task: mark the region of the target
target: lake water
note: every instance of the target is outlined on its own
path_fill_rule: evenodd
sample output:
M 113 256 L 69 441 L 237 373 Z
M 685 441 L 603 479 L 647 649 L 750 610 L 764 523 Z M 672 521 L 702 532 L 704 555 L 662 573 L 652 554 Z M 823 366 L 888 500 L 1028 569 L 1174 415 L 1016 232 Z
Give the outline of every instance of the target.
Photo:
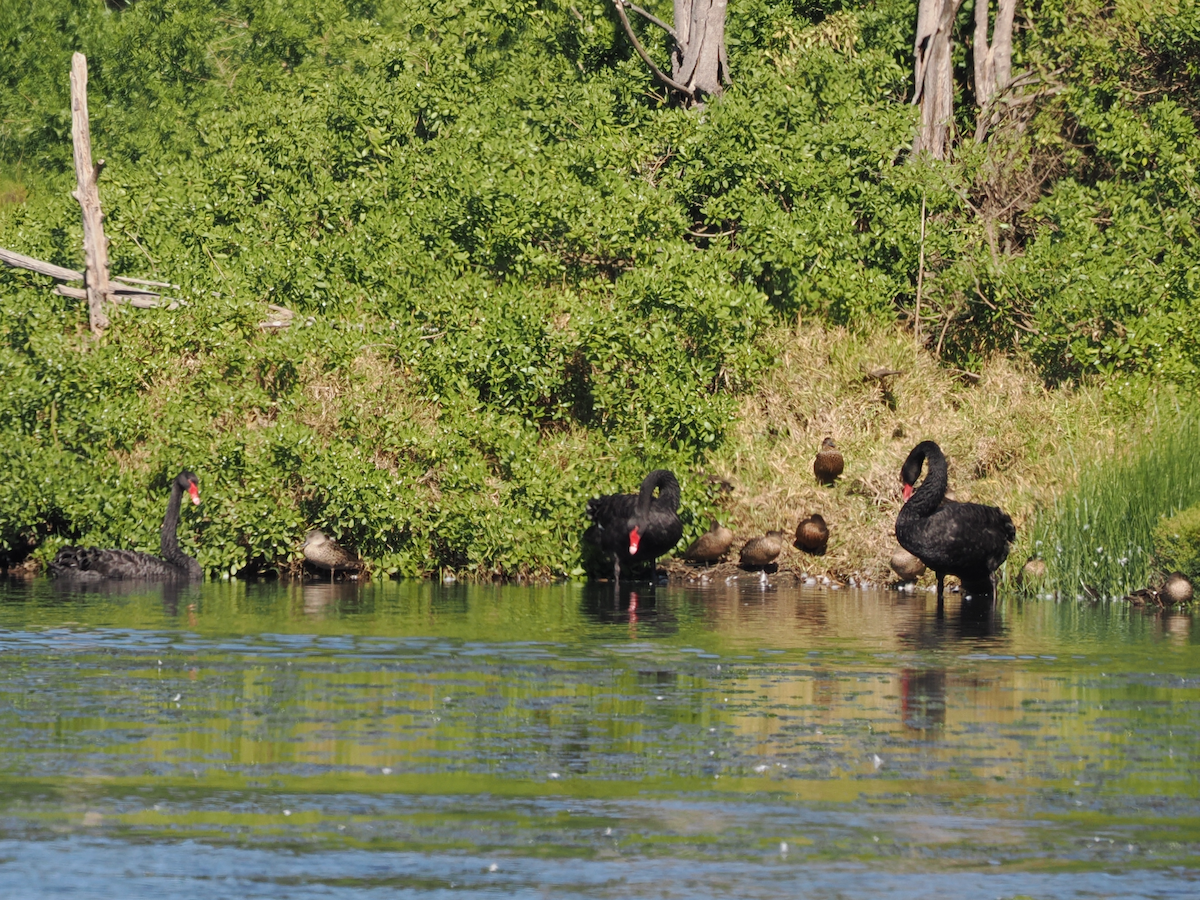
M 955 594 L 939 618 L 932 595 L 749 583 L 613 593 L 607 585 L 445 586 L 416 582 L 300 585 L 217 583 L 189 588 L 136 587 L 87 593 L 38 582 L 0 584 L 0 897 L 681 898 L 1200 897 L 1200 634 L 1193 616 L 1003 597 L 994 613 L 962 608 Z

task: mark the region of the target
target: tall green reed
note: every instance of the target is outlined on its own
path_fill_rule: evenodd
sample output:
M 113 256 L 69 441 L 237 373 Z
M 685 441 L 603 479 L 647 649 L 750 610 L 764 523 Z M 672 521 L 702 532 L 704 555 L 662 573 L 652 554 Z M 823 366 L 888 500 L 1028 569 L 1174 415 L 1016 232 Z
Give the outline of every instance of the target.
M 1053 508 L 1043 511 L 1034 524 L 1034 548 L 1047 562 L 1049 582 L 1061 597 L 1078 597 L 1093 591 L 1102 597 L 1117 598 L 1147 585 L 1154 568 L 1152 531 L 1160 520 L 1200 501 L 1200 415 L 1176 411 L 1160 419 L 1157 427 L 1138 440 L 1125 453 L 1078 466 L 1077 486 L 1056 501 Z

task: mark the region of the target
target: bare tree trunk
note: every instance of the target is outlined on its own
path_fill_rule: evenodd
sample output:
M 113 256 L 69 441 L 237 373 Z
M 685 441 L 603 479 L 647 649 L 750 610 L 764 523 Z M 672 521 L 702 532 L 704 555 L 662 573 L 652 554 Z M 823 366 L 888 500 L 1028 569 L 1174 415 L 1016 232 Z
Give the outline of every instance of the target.
M 963 0 L 919 0 L 918 22 L 914 45 L 915 67 L 915 87 L 913 103 L 919 104 L 921 111 L 921 124 L 913 146 L 913 157 L 927 152 L 935 159 L 945 159 L 949 147 L 953 108 L 953 72 L 951 50 L 951 41 L 954 18 Z
M 613 0 L 614 7 L 635 50 L 657 79 L 690 104 L 702 103 L 705 96 L 719 95 L 730 80 L 728 59 L 725 43 L 725 20 L 728 0 L 674 0 L 675 26 L 670 26 L 628 0 Z M 673 39 L 672 74 L 668 75 L 659 68 L 636 36 L 625 10 L 631 10 L 652 24 L 664 30 Z
M 676 46 L 672 56 L 672 79 L 687 86 L 693 99 L 698 99 L 705 95 L 719 95 L 729 80 L 729 66 L 726 52 L 724 35 L 727 0 L 674 0 L 674 16 L 676 24 Z
M 110 324 L 105 309 L 110 289 L 107 244 L 102 225 L 102 215 L 97 184 L 100 166 L 93 166 L 91 151 L 87 101 L 87 62 L 83 54 L 76 52 L 72 56 L 71 83 L 74 155 L 77 178 L 77 188 L 73 195 L 81 205 L 84 236 L 85 266 L 85 281 L 91 331 L 99 335 Z
M 998 6 L 992 33 L 991 47 L 988 42 L 989 0 L 976 0 L 974 46 L 973 50 L 976 100 L 978 105 L 976 140 L 983 141 L 994 122 L 994 100 L 1011 82 L 1012 39 L 1016 0 L 997 0 Z

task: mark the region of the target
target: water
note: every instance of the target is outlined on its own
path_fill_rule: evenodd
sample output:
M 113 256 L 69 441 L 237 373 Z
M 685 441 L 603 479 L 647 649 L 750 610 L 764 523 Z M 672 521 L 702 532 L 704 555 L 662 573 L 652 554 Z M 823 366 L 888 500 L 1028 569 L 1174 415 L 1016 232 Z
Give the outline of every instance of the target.
M 432 898 L 437 897 L 675 898 L 1194 897 L 1200 894 L 1200 643 L 1193 617 L 1005 598 L 993 615 L 961 610 L 954 596 L 940 619 L 928 594 L 739 585 L 613 595 L 606 586 L 480 587 L 412 583 L 284 585 L 223 583 L 171 590 L 153 586 L 82 592 L 44 583 L 0 585 L 0 897 Z

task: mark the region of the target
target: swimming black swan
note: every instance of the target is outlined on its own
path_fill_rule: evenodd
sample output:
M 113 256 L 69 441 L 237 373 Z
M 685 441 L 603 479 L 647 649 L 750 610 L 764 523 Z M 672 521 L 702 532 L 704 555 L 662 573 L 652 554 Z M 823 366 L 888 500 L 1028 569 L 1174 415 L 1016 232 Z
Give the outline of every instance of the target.
M 611 494 L 588 500 L 585 514 L 594 524 L 585 531 L 583 539 L 613 556 L 613 583 L 619 583 L 622 561 L 628 566 L 636 562 L 650 561 L 652 569 L 657 558 L 673 548 L 682 537 L 683 527 L 677 513 L 680 501 L 680 485 L 670 470 L 661 469 L 650 472 L 643 481 L 638 494 Z
M 895 533 L 899 544 L 936 572 L 938 603 L 942 603 L 945 574 L 959 576 L 965 591 L 994 590 L 994 573 L 1007 558 L 1010 542 L 1015 540 L 1016 532 L 1010 516 L 996 507 L 963 502 L 942 503 L 947 487 L 947 459 L 935 442 L 926 441 L 917 445 L 910 453 L 900 471 L 905 502 L 896 520 Z M 928 471 L 920 487 L 914 491 L 913 486 L 927 461 Z
M 815 477 L 821 484 L 833 484 L 842 473 L 844 466 L 843 456 L 832 439 L 827 437 L 823 440 L 822 445 L 815 458 L 813 468 Z
M 203 573 L 197 561 L 183 553 L 179 548 L 176 535 L 183 493 L 187 492 L 194 504 L 200 504 L 197 477 L 189 471 L 184 471 L 173 481 L 170 496 L 160 534 L 160 558 L 147 553 L 118 549 L 63 547 L 49 565 L 54 577 L 87 581 L 114 580 L 191 581 L 202 580 Z
M 689 546 L 683 555 L 684 559 L 696 562 L 715 562 L 729 550 L 734 537 L 732 530 L 720 524 L 713 518 L 710 529 Z

